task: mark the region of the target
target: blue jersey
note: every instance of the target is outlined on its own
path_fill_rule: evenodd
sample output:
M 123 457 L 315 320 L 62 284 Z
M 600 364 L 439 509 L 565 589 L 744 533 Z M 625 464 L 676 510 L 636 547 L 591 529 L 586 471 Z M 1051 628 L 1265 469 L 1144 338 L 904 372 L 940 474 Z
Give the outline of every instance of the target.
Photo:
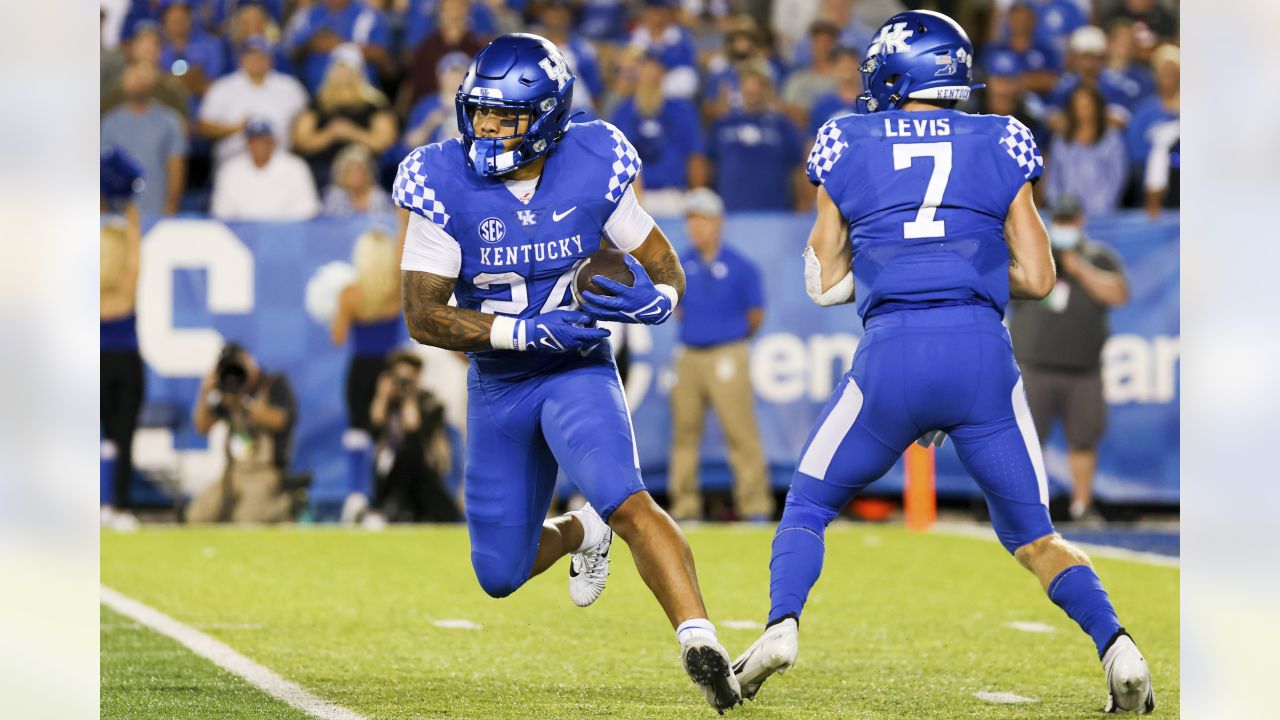
M 899 309 L 965 305 L 987 305 L 1002 313 L 1009 298 L 1008 270 L 1009 258 L 1003 227 L 1009 206 L 1022 185 L 1040 177 L 1044 163 L 1031 133 L 1019 120 L 1007 116 L 966 114 L 955 110 L 895 111 L 837 117 L 821 127 L 807 164 L 809 180 L 824 187 L 849 224 L 858 313 L 864 319 Z
M 513 196 L 500 178 L 483 178 L 469 168 L 460 138 L 417 148 L 401 164 L 392 190 L 395 203 L 432 221 L 459 244 L 461 263 L 454 295 L 460 308 L 525 318 L 572 305 L 571 283 L 576 263 L 601 247 L 605 224 L 641 169 L 639 155 L 623 133 L 609 123 L 598 121 L 570 125 L 560 143 L 547 157 L 538 188 L 527 205 Z M 527 353 L 495 350 L 471 353 L 481 378 L 517 379 L 556 369 L 583 358 L 577 353 Z M 603 344 L 591 351 L 592 356 L 609 354 Z

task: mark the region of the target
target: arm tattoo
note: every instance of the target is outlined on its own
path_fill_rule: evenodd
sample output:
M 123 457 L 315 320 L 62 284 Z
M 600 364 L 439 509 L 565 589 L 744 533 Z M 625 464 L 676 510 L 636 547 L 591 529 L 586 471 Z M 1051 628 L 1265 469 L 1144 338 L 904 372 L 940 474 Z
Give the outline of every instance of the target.
M 471 351 L 491 349 L 490 330 L 494 315 L 447 305 L 457 279 L 416 271 L 402 271 L 402 300 L 406 322 L 411 337 L 418 342 L 450 350 Z
M 644 267 L 654 284 L 664 284 L 673 287 L 681 298 L 685 291 L 685 275 L 678 256 L 661 230 L 655 226 L 641 246 L 634 254 Z

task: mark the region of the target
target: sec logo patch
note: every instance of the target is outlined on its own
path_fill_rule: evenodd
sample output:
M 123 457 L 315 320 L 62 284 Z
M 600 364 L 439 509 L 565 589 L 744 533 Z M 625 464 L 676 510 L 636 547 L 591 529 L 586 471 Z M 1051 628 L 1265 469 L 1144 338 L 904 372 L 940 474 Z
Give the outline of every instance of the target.
M 478 234 L 482 241 L 491 244 L 496 244 L 504 237 L 506 232 L 505 225 L 499 218 L 493 217 L 489 217 L 482 221 L 478 227 Z

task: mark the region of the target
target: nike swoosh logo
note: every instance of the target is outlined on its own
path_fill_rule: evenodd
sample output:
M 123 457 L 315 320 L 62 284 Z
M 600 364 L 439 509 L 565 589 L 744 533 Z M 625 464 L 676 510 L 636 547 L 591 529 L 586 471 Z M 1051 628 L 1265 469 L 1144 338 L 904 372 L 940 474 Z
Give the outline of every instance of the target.
M 567 210 L 562 213 L 558 213 L 553 211 L 552 217 L 554 222 L 559 222 L 577 209 L 577 207 L 575 206 Z
M 577 577 L 580 573 L 576 569 L 576 564 L 571 560 L 569 571 L 570 577 Z

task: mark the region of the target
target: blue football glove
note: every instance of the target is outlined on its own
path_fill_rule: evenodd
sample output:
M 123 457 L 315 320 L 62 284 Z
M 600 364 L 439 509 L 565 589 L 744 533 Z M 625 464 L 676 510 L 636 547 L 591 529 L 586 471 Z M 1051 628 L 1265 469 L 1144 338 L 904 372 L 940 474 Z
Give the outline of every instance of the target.
M 593 276 L 593 281 L 600 287 L 615 294 L 609 296 L 583 291 L 583 309 L 596 320 L 655 325 L 666 321 L 673 312 L 677 299 L 676 291 L 667 285 L 654 285 L 641 263 L 628 254 L 623 258 L 634 276 L 633 286 L 628 286 L 599 275 Z
M 143 179 L 143 171 L 139 163 L 123 149 L 112 147 L 102 152 L 100 159 L 100 194 L 109 201 L 127 201 L 142 190 L 145 183 Z
M 565 310 L 555 310 L 527 319 L 518 319 L 503 317 L 495 319 L 494 331 L 491 337 L 494 348 L 530 352 L 561 352 L 591 348 L 609 336 L 609 330 L 592 326 L 592 319 L 583 312 Z

